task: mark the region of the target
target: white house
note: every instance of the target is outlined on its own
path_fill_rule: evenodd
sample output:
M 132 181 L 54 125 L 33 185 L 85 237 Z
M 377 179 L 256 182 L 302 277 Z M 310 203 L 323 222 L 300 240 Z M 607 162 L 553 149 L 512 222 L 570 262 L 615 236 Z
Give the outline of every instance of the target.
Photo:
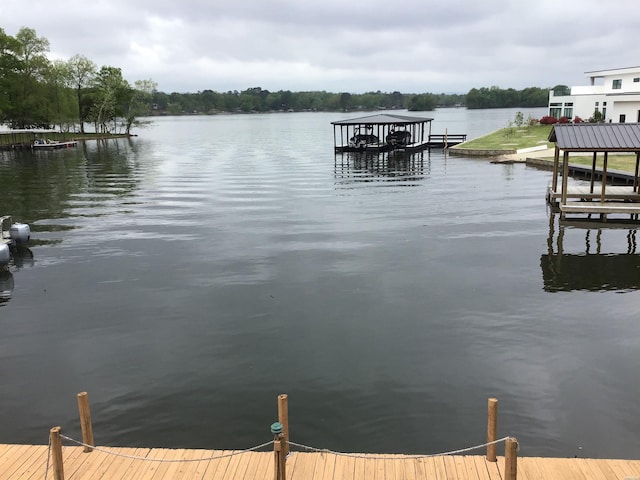
M 549 96 L 549 115 L 558 118 L 563 116 L 573 120 L 576 116 L 586 121 L 594 116 L 595 112 L 599 112 L 605 122 L 640 122 L 640 66 L 625 68 L 585 72 L 585 74 L 590 80 L 590 86 L 572 86 L 569 91 L 562 92 L 551 90 Z

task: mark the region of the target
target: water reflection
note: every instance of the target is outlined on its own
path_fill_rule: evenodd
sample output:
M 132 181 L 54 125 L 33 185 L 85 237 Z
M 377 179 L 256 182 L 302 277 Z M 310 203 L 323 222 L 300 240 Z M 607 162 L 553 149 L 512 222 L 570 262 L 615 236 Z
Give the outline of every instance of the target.
M 2 210 L 11 214 L 14 218 L 30 225 L 32 230 L 42 242 L 55 242 L 59 239 L 46 238 L 49 235 L 78 228 L 81 223 L 77 218 L 96 217 L 112 211 L 114 204 L 126 205 L 135 194 L 141 181 L 140 166 L 138 161 L 140 145 L 130 139 L 110 139 L 87 142 L 80 142 L 77 148 L 51 151 L 20 151 L 0 153 L 0 191 L 2 195 Z
M 630 291 L 640 289 L 640 255 L 637 248 L 637 227 L 621 224 L 602 224 L 580 223 L 566 224 L 558 222 L 556 234 L 556 216 L 552 214 L 549 221 L 548 252 L 542 255 L 540 260 L 545 291 L 551 292 L 581 290 L 592 291 Z M 570 252 L 577 248 L 578 252 Z
M 414 182 L 419 182 L 430 174 L 430 154 L 424 151 L 411 153 L 400 151 L 391 151 L 378 153 L 364 152 L 347 152 L 335 155 L 334 172 L 338 184 L 347 184 L 359 182 L 373 182 L 377 181 L 400 182 L 409 187 Z
M 14 289 L 14 277 L 12 271 L 18 271 L 26 267 L 34 267 L 34 256 L 32 252 L 29 248 L 21 247 L 19 248 L 11 248 L 11 259 L 9 264 L 5 267 L 0 269 L 0 307 L 4 306 L 11 299 Z
M 12 273 L 7 269 L 0 269 L 0 307 L 4 306 L 10 299 L 12 295 L 14 288 L 14 281 Z

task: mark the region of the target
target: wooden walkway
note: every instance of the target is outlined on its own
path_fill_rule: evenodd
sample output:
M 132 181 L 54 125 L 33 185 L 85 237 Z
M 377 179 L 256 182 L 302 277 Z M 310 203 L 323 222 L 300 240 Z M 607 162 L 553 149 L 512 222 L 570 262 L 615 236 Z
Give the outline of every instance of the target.
M 607 199 L 618 200 L 628 200 L 634 202 L 640 202 L 640 192 L 634 191 L 633 186 L 607 185 L 605 191 Z M 602 185 L 594 185 L 592 192 L 589 185 L 574 184 L 567 187 L 567 198 L 571 198 L 588 199 L 592 200 L 601 198 L 602 189 Z M 549 185 L 549 194 L 554 201 L 562 197 L 562 192 L 560 187 L 554 192 Z
M 226 480 L 274 480 L 274 452 L 252 452 L 216 459 L 209 458 L 233 453 L 229 451 L 105 447 L 109 452 L 163 461 L 148 461 L 116 456 L 100 451 L 84 453 L 82 447 L 69 446 L 63 448 L 65 480 L 193 480 L 197 479 Z M 504 457 L 498 457 L 497 463 L 487 462 L 483 456 L 442 456 L 423 458 L 419 457 L 392 459 L 393 455 L 385 455 L 383 459 L 365 455 L 355 457 L 339 456 L 327 453 L 303 453 L 295 452 L 286 459 L 287 480 L 484 480 L 502 480 L 504 476 Z M 561 459 L 554 458 L 520 457 L 517 466 L 518 480 L 640 480 L 640 460 Z M 54 478 L 50 465 L 47 473 L 48 446 L 0 444 L 0 480 L 41 480 Z M 166 460 L 196 460 L 200 461 L 170 463 Z

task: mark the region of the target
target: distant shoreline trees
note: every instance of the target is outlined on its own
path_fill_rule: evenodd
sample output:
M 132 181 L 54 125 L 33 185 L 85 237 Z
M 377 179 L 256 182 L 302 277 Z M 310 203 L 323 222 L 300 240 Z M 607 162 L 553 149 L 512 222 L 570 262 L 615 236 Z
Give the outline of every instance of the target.
M 16 129 L 50 128 L 54 126 L 62 131 L 84 132 L 85 124 L 93 124 L 96 133 L 129 133 L 131 128 L 142 125 L 138 117 L 157 115 L 189 115 L 198 114 L 309 111 L 363 111 L 405 109 L 413 112 L 430 111 L 440 107 L 493 108 L 526 107 L 547 107 L 549 89 L 533 87 L 518 90 L 495 87 L 472 89 L 466 94 L 449 94 L 385 92 L 378 91 L 359 94 L 343 92 L 310 91 L 296 92 L 285 90 L 273 92 L 257 87 L 239 91 L 216 92 L 208 89 L 194 93 L 165 93 L 157 90 L 157 84 L 151 80 L 136 81 L 132 86 L 123 76 L 121 69 L 113 66 L 99 67 L 83 55 L 75 55 L 68 60 L 50 61 L 46 56 L 49 51 L 49 40 L 37 36 L 35 30 L 23 26 L 14 38 L 0 29 L 0 123 Z

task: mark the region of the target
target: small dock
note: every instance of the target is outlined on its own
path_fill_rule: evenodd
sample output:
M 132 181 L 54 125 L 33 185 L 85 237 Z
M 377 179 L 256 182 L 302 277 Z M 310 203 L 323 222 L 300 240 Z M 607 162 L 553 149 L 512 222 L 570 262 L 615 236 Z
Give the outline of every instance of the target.
M 108 448 L 109 454 L 98 450 L 86 454 L 82 447 L 64 447 L 64 478 L 68 480 L 205 480 L 274 480 L 274 452 L 243 452 L 208 450 L 145 448 Z M 506 480 L 504 457 L 498 456 L 496 463 L 478 455 L 464 455 L 425 457 L 385 456 L 361 454 L 348 456 L 320 453 L 293 452 L 286 458 L 286 480 Z M 640 460 L 520 457 L 517 466 L 517 478 L 524 480 L 636 480 L 640 477 Z M 48 446 L 14 445 L 0 444 L 0 477 L 4 480 L 43 480 L 47 472 Z M 47 479 L 54 478 L 50 463 Z
M 610 214 L 621 214 L 636 222 L 640 213 L 640 124 L 555 124 L 549 136 L 549 141 L 555 142 L 555 150 L 552 181 L 547 190 L 547 202 L 560 212 L 562 221 L 569 214 L 588 215 L 599 215 L 602 221 L 607 221 Z M 612 182 L 618 180 L 619 172 L 614 177 L 608 173 L 608 155 L 616 153 L 634 153 L 636 157 L 635 172 L 626 180 L 627 186 L 608 185 L 609 176 Z M 588 153 L 592 155 L 591 169 L 585 171 L 590 181 L 587 186 L 569 185 L 568 179 L 570 170 L 569 161 L 570 153 Z M 560 166 L 560 152 L 562 152 L 562 163 Z M 603 161 L 598 169 L 599 160 Z
M 48 150 L 61 149 L 75 147 L 79 144 L 77 141 L 69 138 L 71 134 L 47 131 L 42 132 L 21 130 L 21 131 L 0 132 L 0 150 Z M 52 136 L 55 140 L 47 138 Z
M 60 427 L 50 428 L 49 445 L 0 444 L 0 480 L 48 479 L 59 480 L 253 480 L 515 480 L 640 480 L 640 460 L 606 459 L 518 457 L 518 441 L 511 437 L 497 439 L 498 399 L 488 398 L 486 444 L 433 455 L 345 453 L 305 446 L 289 440 L 288 395 L 278 395 L 278 421 L 271 425 L 272 441 L 244 450 L 228 450 L 104 447 L 96 446 L 93 441 L 93 432 L 87 392 L 80 392 L 77 396 L 82 434 L 82 442 L 63 435 Z M 498 456 L 498 449 L 504 445 L 504 456 Z M 486 455 L 478 454 L 479 449 L 486 449 Z
M 17 150 L 30 149 L 37 137 L 35 131 L 9 131 L 9 132 L 0 132 L 0 150 Z

